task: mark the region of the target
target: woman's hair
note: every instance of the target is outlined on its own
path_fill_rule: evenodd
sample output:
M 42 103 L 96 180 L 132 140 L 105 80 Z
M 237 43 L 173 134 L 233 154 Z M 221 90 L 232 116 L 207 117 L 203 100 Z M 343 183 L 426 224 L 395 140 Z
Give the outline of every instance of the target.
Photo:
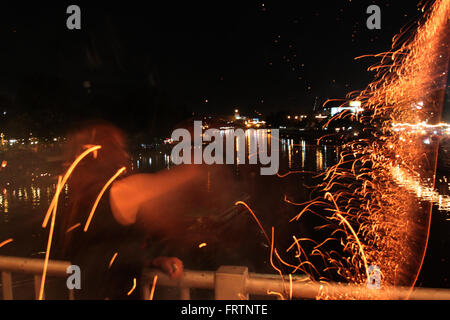
M 67 141 L 65 155 L 64 172 L 79 155 L 89 148 L 95 145 L 102 146 L 97 152 L 90 154 L 81 160 L 73 172 L 68 181 L 69 189 L 68 207 L 61 220 L 60 237 L 62 253 L 64 256 L 71 241 L 71 232 L 67 233 L 66 230 L 75 224 L 80 222 L 83 227 L 91 208 L 96 198 L 105 184 L 120 168 L 125 166 L 129 173 L 130 160 L 129 155 L 126 149 L 126 141 L 124 133 L 119 129 L 110 123 L 97 121 L 82 124 L 72 129 L 67 136 Z M 106 197 L 107 193 L 103 196 Z

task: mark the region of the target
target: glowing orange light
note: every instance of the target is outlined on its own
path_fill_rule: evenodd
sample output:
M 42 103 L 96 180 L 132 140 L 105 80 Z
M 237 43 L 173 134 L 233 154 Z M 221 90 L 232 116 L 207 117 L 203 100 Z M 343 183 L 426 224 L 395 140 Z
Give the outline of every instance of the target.
M 275 295 L 279 297 L 279 299 L 284 300 L 285 300 L 285 299 L 282 293 L 274 291 L 268 290 L 267 289 L 267 294 L 270 295 Z
M 44 289 L 49 259 L 52 240 L 54 229 L 56 215 L 57 209 L 57 202 L 56 202 L 53 208 L 52 212 L 52 216 L 49 234 L 44 263 L 43 273 L 41 278 L 41 282 L 38 301 L 43 299 Z M 59 194 L 59 193 L 62 188 L 61 180 L 61 176 L 59 176 L 57 185 L 56 189 L 56 193 Z
M 93 146 L 78 156 L 66 172 L 62 180 L 62 186 L 64 186 L 72 173 L 80 161 L 90 153 L 98 150 L 102 147 L 100 146 Z M 61 190 L 57 191 L 54 196 L 45 216 L 42 226 L 44 228 L 46 227 L 51 214 L 52 210 L 56 205 L 59 197 L 60 192 L 62 189 L 61 187 Z
M 109 267 L 110 269 L 115 260 L 118 254 L 117 251 L 113 256 L 111 260 L 110 261 L 108 269 Z
M 149 300 L 153 300 L 155 290 L 158 277 L 158 275 L 155 275 L 153 279 L 152 287 L 150 293 Z
M 242 201 L 238 201 L 234 204 L 237 205 L 239 205 L 240 204 L 246 207 L 249 212 L 250 212 L 260 228 L 265 236 L 269 244 L 271 242 L 267 234 L 261 224 L 259 220 L 254 213 L 246 203 Z
M 126 170 L 126 167 L 123 167 L 117 171 L 114 175 L 114 176 L 109 179 L 108 181 L 103 187 L 101 191 L 97 197 L 91 210 L 84 228 L 84 232 L 86 232 L 88 229 L 94 214 L 95 210 L 96 209 L 101 198 L 104 193 L 109 186 L 120 174 Z
M 0 248 L 4 246 L 9 243 L 13 242 L 13 238 L 10 238 L 0 243 Z
M 289 274 L 289 299 L 292 300 L 292 295 L 293 287 L 292 280 L 292 276 L 293 275 Z
M 78 223 L 72 226 L 66 230 L 66 233 L 68 233 L 81 226 L 81 225 L 82 224 Z
M 136 278 L 133 278 L 133 285 L 129 292 L 127 294 L 128 296 L 131 295 L 134 290 L 135 290 L 136 286 Z

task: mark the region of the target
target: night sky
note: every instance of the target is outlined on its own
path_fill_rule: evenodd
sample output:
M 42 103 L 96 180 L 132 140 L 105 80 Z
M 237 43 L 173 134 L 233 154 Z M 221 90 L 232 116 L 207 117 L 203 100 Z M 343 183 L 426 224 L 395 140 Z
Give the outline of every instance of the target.
M 372 58 L 354 61 L 357 56 L 390 50 L 393 36 L 404 26 L 412 23 L 421 15 L 417 1 L 367 1 L 363 0 L 309 1 L 300 0 L 293 2 L 269 1 L 245 1 L 174 2 L 164 1 L 164 5 L 145 1 L 107 2 L 60 2 L 50 5 L 39 2 L 32 5 L 22 2 L 2 3 L 0 21 L 0 107 L 16 116 L 29 112 L 31 116 L 24 121 L 32 126 L 44 115 L 61 124 L 68 119 L 96 117 L 111 120 L 128 128 L 156 126 L 170 115 L 177 114 L 179 118 L 192 113 L 230 114 L 236 107 L 249 116 L 255 110 L 266 114 L 282 110 L 306 112 L 312 109 L 315 102 L 321 104 L 328 98 L 343 98 L 348 91 L 363 89 L 373 77 L 366 68 L 377 61 Z M 81 30 L 67 30 L 66 25 L 66 7 L 75 3 L 81 7 Z M 381 6 L 382 21 L 381 30 L 368 30 L 366 9 L 371 3 Z M 90 93 L 82 85 L 87 79 L 91 84 Z

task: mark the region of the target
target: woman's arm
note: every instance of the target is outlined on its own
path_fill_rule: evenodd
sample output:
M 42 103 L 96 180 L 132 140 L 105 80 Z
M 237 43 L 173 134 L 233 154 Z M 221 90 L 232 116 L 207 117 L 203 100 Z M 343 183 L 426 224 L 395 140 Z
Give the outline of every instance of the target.
M 135 223 L 139 211 L 145 204 L 156 200 L 162 196 L 182 186 L 199 179 L 201 170 L 199 166 L 190 165 L 176 167 L 168 171 L 159 172 L 154 174 L 135 174 L 115 182 L 112 186 L 110 192 L 110 204 L 114 218 L 122 225 L 129 225 Z M 147 220 L 152 218 L 147 216 L 146 219 Z
M 162 210 L 162 204 L 158 199 L 164 198 L 163 195 L 172 194 L 174 190 L 181 188 L 186 190 L 195 181 L 200 178 L 200 168 L 196 166 L 180 166 L 169 171 L 165 171 L 154 174 L 140 174 L 132 175 L 116 182 L 112 186 L 110 192 L 110 204 L 113 215 L 117 222 L 123 225 L 130 225 L 136 223 L 138 212 L 144 225 L 137 226 L 145 229 L 148 226 L 166 226 L 164 230 L 168 233 L 171 229 L 178 228 L 176 220 L 168 218 L 168 222 L 161 224 L 161 215 L 157 213 Z M 182 276 L 183 272 L 183 263 L 178 258 L 172 257 L 158 257 L 148 262 L 151 266 L 159 268 L 168 274 L 173 278 L 178 278 Z M 183 195 L 175 192 L 178 196 L 172 201 L 179 201 Z M 149 210 L 149 203 L 155 205 Z

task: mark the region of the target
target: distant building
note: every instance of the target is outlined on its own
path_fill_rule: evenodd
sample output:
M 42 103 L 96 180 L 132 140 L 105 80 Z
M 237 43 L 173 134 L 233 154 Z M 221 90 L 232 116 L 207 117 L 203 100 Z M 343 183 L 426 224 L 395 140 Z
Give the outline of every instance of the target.
M 333 116 L 342 112 L 346 110 L 348 110 L 352 113 L 356 114 L 361 112 L 365 110 L 361 107 L 361 102 L 359 101 L 350 101 L 347 107 L 345 104 L 344 106 L 332 107 L 330 109 L 330 115 Z

